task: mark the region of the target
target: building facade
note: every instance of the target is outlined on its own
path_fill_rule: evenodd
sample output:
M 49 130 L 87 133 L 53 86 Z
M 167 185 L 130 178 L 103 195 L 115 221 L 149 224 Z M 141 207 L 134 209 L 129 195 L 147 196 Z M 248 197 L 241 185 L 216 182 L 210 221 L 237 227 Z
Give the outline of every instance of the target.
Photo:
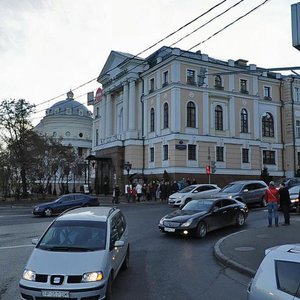
M 294 176 L 300 163 L 300 76 L 284 76 L 279 73 L 269 72 L 242 59 L 223 61 L 212 58 L 200 52 L 188 52 L 177 48 L 163 47 L 145 59 L 112 50 L 97 80 L 103 87 L 101 100 L 94 103 L 93 150 L 98 161 L 98 176 L 108 178 L 111 183 L 123 183 L 127 176 L 140 175 L 148 179 L 161 179 L 165 170 L 173 179 L 194 178 L 199 182 L 215 182 L 221 186 L 235 179 L 260 178 L 262 169 L 266 168 L 273 179 Z M 207 175 L 207 165 L 216 170 L 213 174 Z

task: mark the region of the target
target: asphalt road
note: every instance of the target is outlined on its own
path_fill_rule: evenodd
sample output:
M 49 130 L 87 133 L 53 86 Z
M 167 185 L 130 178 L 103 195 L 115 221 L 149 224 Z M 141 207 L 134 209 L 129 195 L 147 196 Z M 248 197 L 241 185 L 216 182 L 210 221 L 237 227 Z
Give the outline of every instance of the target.
M 221 265 L 215 258 L 213 254 L 213 247 L 219 239 L 238 230 L 233 227 L 210 233 L 202 240 L 191 238 L 168 236 L 159 232 L 157 225 L 160 218 L 173 209 L 164 204 L 125 204 L 121 207 L 126 217 L 129 227 L 131 248 L 130 267 L 127 271 L 121 272 L 114 282 L 113 289 L 114 300 L 128 299 L 132 300 L 161 299 L 171 300 L 182 299 L 213 300 L 217 299 L 228 300 L 237 299 L 241 300 L 246 299 L 246 289 L 249 281 L 248 277 Z M 18 292 L 18 282 L 28 258 L 32 250 L 31 239 L 40 235 L 54 218 L 38 218 L 31 215 L 30 208 L 0 208 L 0 300 L 7 300 L 20 299 Z M 265 213 L 260 209 L 253 209 L 250 214 L 247 227 L 255 227 L 257 223 L 265 222 Z

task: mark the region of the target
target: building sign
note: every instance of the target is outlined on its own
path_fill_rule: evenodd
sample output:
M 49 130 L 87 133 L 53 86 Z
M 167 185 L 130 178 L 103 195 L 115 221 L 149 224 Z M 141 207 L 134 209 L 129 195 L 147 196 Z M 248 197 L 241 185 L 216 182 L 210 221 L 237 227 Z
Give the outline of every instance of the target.
M 187 146 L 188 145 L 180 144 L 176 144 L 175 147 L 175 149 L 180 150 L 186 150 Z

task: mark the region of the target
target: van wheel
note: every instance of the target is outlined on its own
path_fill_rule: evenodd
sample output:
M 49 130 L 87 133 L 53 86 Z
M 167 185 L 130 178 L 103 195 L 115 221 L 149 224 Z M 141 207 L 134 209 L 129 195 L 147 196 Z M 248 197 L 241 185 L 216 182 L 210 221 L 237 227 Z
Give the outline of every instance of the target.
M 106 300 L 112 300 L 112 274 L 110 274 L 110 275 L 107 282 L 105 297 Z
M 200 238 L 204 238 L 206 236 L 207 232 L 207 227 L 205 223 L 206 222 L 202 222 L 203 221 L 199 222 L 199 223 L 196 229 L 196 237 Z

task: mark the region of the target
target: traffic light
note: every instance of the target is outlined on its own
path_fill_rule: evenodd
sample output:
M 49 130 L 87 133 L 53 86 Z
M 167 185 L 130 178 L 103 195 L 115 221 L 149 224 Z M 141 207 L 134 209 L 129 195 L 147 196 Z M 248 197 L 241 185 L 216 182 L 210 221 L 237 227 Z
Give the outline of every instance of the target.
M 216 161 L 211 161 L 210 168 L 211 166 L 211 173 L 215 173 L 216 171 Z
M 211 171 L 210 165 L 206 165 L 206 174 L 209 175 L 210 175 Z

